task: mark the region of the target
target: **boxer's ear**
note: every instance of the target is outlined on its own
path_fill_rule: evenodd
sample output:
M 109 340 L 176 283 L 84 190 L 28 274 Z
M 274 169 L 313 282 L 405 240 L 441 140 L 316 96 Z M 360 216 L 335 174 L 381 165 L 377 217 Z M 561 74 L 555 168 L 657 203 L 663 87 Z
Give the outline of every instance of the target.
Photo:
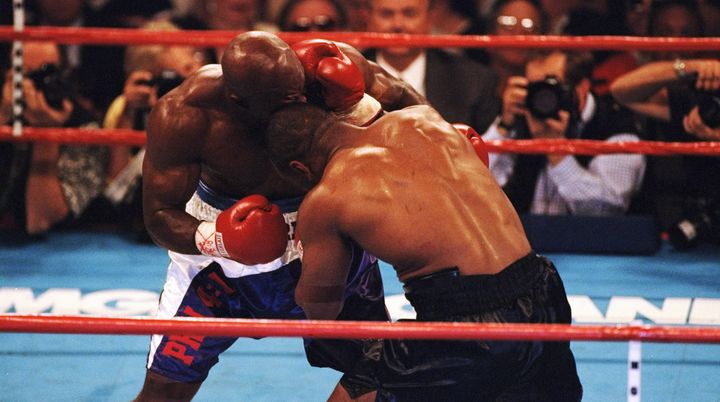
M 313 176 L 311 171 L 310 171 L 309 167 L 302 162 L 295 160 L 289 161 L 289 166 L 292 171 L 300 174 L 304 177 L 309 181 L 312 181 Z

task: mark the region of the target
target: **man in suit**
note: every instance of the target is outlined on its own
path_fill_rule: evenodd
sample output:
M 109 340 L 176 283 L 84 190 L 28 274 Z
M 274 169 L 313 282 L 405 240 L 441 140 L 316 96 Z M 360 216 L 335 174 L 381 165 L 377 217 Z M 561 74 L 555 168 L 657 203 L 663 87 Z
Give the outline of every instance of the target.
M 496 82 L 495 74 L 487 67 L 459 55 L 454 55 L 440 49 L 425 49 L 418 47 L 397 46 L 370 50 L 366 54 L 367 58 L 375 61 L 390 73 L 402 79 L 427 98 L 446 120 L 469 124 L 479 131 L 484 131 L 491 123 L 499 110 L 500 101 L 493 95 Z M 429 34 L 431 27 L 429 15 L 430 0 L 372 0 L 368 30 L 372 32 L 413 34 Z

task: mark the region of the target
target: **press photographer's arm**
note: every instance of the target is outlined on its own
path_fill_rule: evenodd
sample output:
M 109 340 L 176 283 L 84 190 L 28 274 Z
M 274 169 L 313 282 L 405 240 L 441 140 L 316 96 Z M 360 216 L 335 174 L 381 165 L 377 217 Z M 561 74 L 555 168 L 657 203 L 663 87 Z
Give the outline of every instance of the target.
M 687 83 L 688 88 L 703 107 L 694 104 L 682 121 L 684 129 L 689 133 L 706 140 L 720 140 L 720 61 L 711 59 L 679 60 L 673 61 L 661 61 L 649 63 L 621 76 L 613 82 L 610 89 L 613 96 L 621 104 L 640 114 L 667 122 L 672 120 L 672 116 L 667 87 L 679 81 Z

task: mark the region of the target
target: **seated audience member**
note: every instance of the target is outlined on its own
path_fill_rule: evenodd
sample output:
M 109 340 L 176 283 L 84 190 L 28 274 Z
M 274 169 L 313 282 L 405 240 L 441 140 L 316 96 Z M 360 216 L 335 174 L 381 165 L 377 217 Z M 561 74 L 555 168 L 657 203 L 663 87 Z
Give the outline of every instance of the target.
M 105 115 L 103 128 L 128 128 L 138 130 L 145 130 L 145 125 L 148 114 L 159 98 L 179 84 L 193 72 L 205 64 L 204 54 L 196 48 L 183 46 L 140 45 L 127 47 L 124 66 L 127 77 L 123 91 L 113 102 Z M 120 212 L 122 216 L 121 222 L 128 224 L 130 230 L 141 236 L 145 233 L 142 219 L 140 185 L 141 172 L 144 148 L 138 149 L 133 146 L 112 146 L 108 185 L 104 192 L 106 197 Z M 174 24 L 162 20 L 143 24 L 142 29 L 159 30 L 178 30 Z
M 430 8 L 431 33 L 439 35 L 480 35 L 486 33 L 486 29 L 475 2 L 462 0 L 432 0 Z M 487 52 L 481 48 L 443 48 L 449 52 L 466 56 L 476 61 L 487 64 L 488 60 Z
M 14 210 L 16 222 L 30 235 L 40 235 L 64 222 L 75 222 L 88 208 L 91 203 L 100 193 L 105 181 L 108 148 L 99 146 L 63 145 L 58 143 L 37 141 L 31 144 L 12 144 L 7 151 L 14 170 L 11 174 L 14 183 L 3 183 L 4 192 L 9 188 L 13 189 L 14 194 L 5 194 L 18 208 Z M 23 48 L 25 75 L 22 85 L 24 105 L 22 117 L 25 125 L 32 127 L 98 127 L 91 114 L 74 99 L 77 88 L 72 86 L 61 66 L 60 53 L 56 45 L 49 42 L 26 42 Z M 9 72 L 5 77 L 0 108 L 0 123 L 9 124 L 12 119 L 12 80 Z
M 720 36 L 720 24 L 717 23 L 720 21 L 720 1 L 716 0 L 698 0 L 698 4 L 704 23 L 706 36 L 711 37 L 716 37 Z
M 278 25 L 281 31 L 292 32 L 307 32 L 340 31 L 346 30 L 347 26 L 347 18 L 345 10 L 342 4 L 335 0 L 288 0 L 278 14 Z
M 496 84 L 496 78 L 492 71 L 485 66 L 458 55 L 454 55 L 439 49 L 425 49 L 414 47 L 395 46 L 366 51 L 366 57 L 375 62 L 391 74 L 410 84 L 414 89 L 426 97 L 431 104 L 449 121 L 466 123 L 482 133 L 492 121 L 497 112 L 499 102 L 492 94 Z M 371 32 L 417 34 L 430 34 L 429 6 L 431 0 L 372 0 L 369 28 Z
M 647 36 L 648 22 L 652 0 L 632 0 L 627 3 L 626 24 L 630 31 L 630 34 L 636 36 Z
M 592 71 L 592 56 L 586 52 L 571 52 L 553 51 L 545 54 L 538 54 L 527 63 L 525 75 L 510 77 L 504 93 L 502 113 L 485 134 L 484 139 L 589 139 L 609 141 L 637 141 L 638 137 L 632 112 L 618 106 L 609 96 L 599 98 L 591 92 L 590 75 Z M 641 185 L 645 168 L 645 156 L 636 154 L 611 154 L 592 156 L 559 154 L 531 155 L 497 154 L 490 157 L 490 169 L 519 212 L 546 215 L 572 215 L 603 216 L 624 214 Z
M 564 34 L 574 36 L 591 36 L 595 35 L 610 36 L 628 36 L 630 32 L 626 24 L 626 9 L 625 0 L 606 0 L 592 3 L 576 9 L 570 13 L 568 23 L 565 28 Z M 610 83 L 616 78 L 624 73 L 632 70 L 638 66 L 636 55 L 630 51 L 618 51 L 598 50 L 592 52 L 594 60 L 594 66 L 592 74 L 592 90 L 594 94 L 601 96 L 608 94 Z
M 670 141 L 720 141 L 720 65 L 720 59 L 677 59 L 676 60 L 650 62 L 618 78 L 611 86 L 611 91 L 617 101 L 639 114 L 649 118 L 648 127 L 655 128 L 649 134 L 653 140 Z M 695 215 L 710 212 L 716 207 L 720 212 L 720 159 L 716 157 L 686 156 L 664 156 L 650 158 L 646 183 L 643 190 L 640 207 L 656 216 L 664 229 L 677 228 L 679 223 Z M 706 239 L 690 236 L 687 243 L 681 239 L 673 240 L 675 247 L 685 247 Z
M 478 19 L 478 12 L 476 3 L 456 0 L 433 0 L 430 6 L 431 33 L 436 34 L 462 35 L 472 32 L 477 32 L 481 31 L 479 26 L 481 23 Z
M 682 60 L 717 60 L 717 54 L 691 51 L 672 50 L 666 51 L 646 52 L 645 57 L 649 69 L 668 68 L 671 76 L 662 73 L 642 76 L 638 83 L 631 83 L 625 78 L 617 80 L 613 85 L 613 93 L 618 101 L 636 111 L 644 125 L 644 132 L 648 139 L 659 141 L 697 141 L 702 129 L 693 129 L 696 133 L 690 134 L 683 125 L 684 116 L 691 112 L 696 91 L 692 87 L 694 82 L 691 76 L 697 66 L 692 61 L 689 66 Z M 720 171 L 717 157 L 675 155 L 671 156 L 649 156 L 646 180 L 634 208 L 641 212 L 655 215 L 662 230 L 670 229 L 687 217 L 705 209 L 704 205 L 713 198 L 710 189 L 718 187 L 714 180 Z M 650 5 L 647 30 L 648 35 L 662 37 L 702 37 L 705 33 L 703 17 L 696 2 L 692 1 L 667 0 L 654 2 Z M 643 66 L 627 75 L 637 77 L 636 72 L 649 71 Z M 689 71 L 683 74 L 683 67 Z
M 264 19 L 265 0 L 197 0 L 188 14 L 173 18 L 172 22 L 182 29 L 199 30 L 231 30 L 241 32 L 254 30 L 270 32 L 277 32 L 278 27 Z M 212 63 L 218 63 L 221 57 L 224 46 L 219 46 L 213 49 L 208 49 L 206 58 Z
M 348 19 L 348 31 L 363 32 L 367 31 L 370 9 L 370 0 L 345 0 Z
M 691 0 L 665 0 L 661 1 L 653 1 L 650 7 L 648 19 L 647 35 L 654 37 L 700 37 L 705 36 L 705 28 L 702 16 L 696 2 Z M 695 58 L 698 54 L 688 51 L 657 51 L 651 52 L 645 56 L 649 61 L 666 60 L 673 60 L 677 58 Z
M 547 29 L 548 33 L 557 35 L 562 34 L 569 20 L 569 16 L 572 10 L 582 4 L 583 0 L 539 0 L 541 6 L 548 17 Z
M 541 35 L 545 33 L 547 18 L 542 8 L 537 0 L 500 0 L 495 2 L 489 13 L 487 24 L 490 35 Z M 508 49 L 498 48 L 486 50 L 489 55 L 489 66 L 498 76 L 497 84 L 495 92 L 498 98 L 502 97 L 508 78 L 514 76 L 523 75 L 528 58 L 532 51 L 527 49 Z
M 143 21 L 158 13 L 170 9 L 172 3 L 168 0 L 115 0 L 103 1 L 101 7 L 99 2 L 87 0 L 37 0 L 28 3 L 28 24 L 33 25 L 40 25 L 66 27 L 93 27 L 136 28 Z M 102 115 L 118 92 L 122 91 L 123 81 L 122 64 L 117 61 L 123 59 L 125 45 L 68 44 L 60 46 L 62 62 L 72 74 L 78 88 L 78 101 L 83 103 L 84 107 L 92 111 L 96 120 L 102 120 Z
M 265 137 L 271 160 L 281 174 L 300 188 L 308 189 L 298 212 L 297 241 L 302 247 L 302 270 L 294 298 L 310 319 L 339 319 L 354 246 L 358 245 L 393 266 L 420 321 L 550 323 L 570 323 L 571 313 L 561 278 L 550 261 L 532 252 L 517 213 L 465 137 L 429 106 L 416 106 L 389 113 L 365 128 L 345 124 L 315 106 L 299 103 L 282 108 L 272 117 Z M 368 347 L 355 370 L 368 376 L 364 386 L 372 390 L 378 387 L 378 400 L 409 401 L 580 401 L 582 390 L 569 342 L 367 340 Z

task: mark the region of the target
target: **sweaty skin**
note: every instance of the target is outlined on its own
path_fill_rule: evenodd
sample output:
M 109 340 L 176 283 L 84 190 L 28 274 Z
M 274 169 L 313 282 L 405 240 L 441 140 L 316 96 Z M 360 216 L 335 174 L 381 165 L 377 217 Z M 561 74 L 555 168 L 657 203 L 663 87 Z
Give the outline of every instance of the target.
M 149 233 L 157 244 L 172 251 L 188 254 L 199 254 L 193 238 L 199 221 L 184 211 L 185 203 L 191 198 L 200 178 L 210 187 L 231 197 L 240 198 L 250 194 L 262 194 L 271 199 L 293 197 L 302 194 L 302 190 L 281 179 L 271 166 L 261 142 L 261 132 L 265 120 L 272 111 L 284 103 L 301 100 L 304 81 L 301 65 L 288 45 L 273 35 L 258 32 L 239 36 L 229 44 L 224 54 L 222 64 L 207 65 L 186 79 L 184 83 L 161 99 L 150 114 L 147 129 L 148 143 L 143 169 L 143 198 L 145 222 Z M 342 49 L 349 52 L 364 73 L 368 92 L 378 98 L 386 109 L 425 101 L 422 97 L 372 63 L 366 60 L 356 50 L 345 45 Z
M 296 291 L 296 299 L 311 318 L 334 319 L 342 304 L 341 298 L 349 259 L 348 239 L 352 239 L 369 252 L 394 266 L 401 282 L 457 265 L 462 275 L 495 274 L 531 251 L 519 218 L 511 204 L 488 170 L 475 154 L 470 143 L 434 110 L 427 106 L 416 106 L 388 114 L 364 129 L 337 122 L 321 127 L 317 153 L 306 161 L 310 182 L 315 185 L 305 198 L 299 210 L 298 232 L 303 248 L 303 272 Z
M 225 196 L 239 199 L 251 194 L 261 194 L 271 199 L 295 197 L 304 194 L 305 188 L 282 179 L 272 165 L 262 141 L 264 125 L 271 112 L 286 103 L 304 100 L 305 79 L 302 66 L 291 48 L 276 36 L 262 32 L 248 32 L 239 35 L 226 47 L 221 63 L 205 66 L 189 77 L 178 87 L 160 99 L 150 114 L 147 129 L 147 145 L 143 168 L 143 206 L 145 223 L 149 233 L 157 244 L 169 250 L 185 254 L 199 254 L 194 239 L 200 221 L 185 212 L 185 206 L 195 191 L 201 179 L 213 190 Z M 355 49 L 344 47 L 352 56 L 365 76 L 366 91 L 381 101 L 385 109 L 423 102 L 423 98 L 401 81 L 393 78 L 373 63 L 366 61 Z M 185 383 L 172 380 L 152 371 L 147 371 L 144 385 L 136 401 L 172 400 L 188 402 L 199 389 L 201 382 Z

